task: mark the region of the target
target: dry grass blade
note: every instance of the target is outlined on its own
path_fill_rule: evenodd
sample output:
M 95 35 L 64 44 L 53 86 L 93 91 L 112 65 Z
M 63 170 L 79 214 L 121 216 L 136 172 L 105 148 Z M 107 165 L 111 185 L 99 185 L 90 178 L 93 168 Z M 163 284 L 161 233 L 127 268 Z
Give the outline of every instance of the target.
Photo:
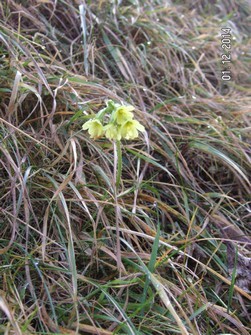
M 21 329 L 20 328 L 16 321 L 10 308 L 7 303 L 3 297 L 0 297 L 0 309 L 5 313 L 11 324 L 15 332 L 15 334 L 20 335 L 22 335 Z

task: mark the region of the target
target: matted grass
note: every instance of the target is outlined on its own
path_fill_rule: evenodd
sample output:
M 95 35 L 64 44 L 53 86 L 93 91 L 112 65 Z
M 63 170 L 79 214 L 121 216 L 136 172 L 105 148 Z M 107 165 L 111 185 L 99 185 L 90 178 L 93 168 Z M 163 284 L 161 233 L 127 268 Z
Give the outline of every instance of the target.
M 1 180 L 0 203 L 0 332 L 4 334 L 203 334 L 250 334 L 250 280 L 243 284 L 238 259 L 250 262 L 250 174 L 251 170 L 250 77 L 250 22 L 251 8 L 248 1 L 223 1 L 210 4 L 206 1 L 119 1 L 62 1 L 8 1 L 0 3 L 0 81 L 0 172 Z M 123 169 L 119 190 L 115 192 L 113 144 L 105 139 L 92 140 L 81 128 L 88 116 L 103 108 L 107 99 L 135 105 L 137 119 L 146 126 L 147 134 L 135 141 L 122 141 Z M 221 28 L 231 28 L 231 81 L 221 81 Z M 118 272 L 117 257 L 116 224 L 119 223 L 122 266 Z

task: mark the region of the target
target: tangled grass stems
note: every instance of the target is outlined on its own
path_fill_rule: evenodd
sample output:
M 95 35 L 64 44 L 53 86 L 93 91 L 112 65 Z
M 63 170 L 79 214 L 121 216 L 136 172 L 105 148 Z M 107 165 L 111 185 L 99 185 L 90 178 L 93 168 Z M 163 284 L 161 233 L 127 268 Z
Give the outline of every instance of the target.
M 100 1 L 83 4 L 66 0 L 29 2 L 9 0 L 0 3 L 0 174 L 1 178 L 0 209 L 0 331 L 4 333 L 29 334 L 53 333 L 62 334 L 216 334 L 221 333 L 250 334 L 250 292 L 239 271 L 241 263 L 250 262 L 250 109 L 249 79 L 250 59 L 250 4 L 246 1 L 223 1 L 217 5 L 200 0 L 195 7 L 192 1 L 179 1 L 109 2 Z M 146 128 L 147 136 L 131 142 L 123 139 L 121 183 L 123 187 L 114 199 L 114 150 L 111 142 L 104 138 L 93 141 L 80 127 L 101 109 L 107 99 L 134 106 L 136 117 Z M 225 86 L 220 77 L 220 31 L 221 27 L 230 27 L 232 34 L 231 82 Z M 121 262 L 124 270 L 119 277 L 116 248 L 118 236 L 121 244 Z M 229 256 L 234 246 L 238 246 L 237 265 Z

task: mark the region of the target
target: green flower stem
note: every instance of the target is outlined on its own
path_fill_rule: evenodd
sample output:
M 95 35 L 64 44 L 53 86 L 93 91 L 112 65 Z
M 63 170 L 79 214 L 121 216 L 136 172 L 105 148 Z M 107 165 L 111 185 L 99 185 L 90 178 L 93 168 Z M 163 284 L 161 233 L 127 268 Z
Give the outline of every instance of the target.
M 109 99 L 106 103 L 107 105 L 108 106 L 100 110 L 96 116 L 98 119 L 103 120 L 103 119 L 105 115 L 105 114 L 109 114 L 108 115 L 112 113 L 116 107 L 114 102 L 110 100 Z
M 122 158 L 121 143 L 118 139 L 115 144 L 116 145 L 117 161 L 117 165 L 116 170 L 117 168 L 116 175 L 116 188 L 118 191 L 119 186 L 121 182 L 122 168 Z
M 121 181 L 122 167 L 122 159 L 121 144 L 119 140 L 113 142 L 114 144 L 114 189 L 115 209 L 116 231 L 116 236 L 117 258 L 117 266 L 120 274 L 121 276 L 121 272 L 123 265 L 122 266 L 121 256 L 120 233 L 120 220 L 121 216 L 120 209 L 117 196 L 119 187 Z

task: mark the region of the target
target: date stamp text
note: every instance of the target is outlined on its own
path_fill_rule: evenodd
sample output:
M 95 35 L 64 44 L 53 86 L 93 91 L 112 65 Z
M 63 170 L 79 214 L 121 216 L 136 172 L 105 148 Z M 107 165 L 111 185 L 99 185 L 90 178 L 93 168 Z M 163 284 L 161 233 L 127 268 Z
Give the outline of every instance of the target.
M 224 53 L 221 54 L 221 79 L 224 81 L 229 81 L 232 79 L 231 72 L 231 52 L 232 40 L 231 29 L 229 28 L 221 28 L 221 47 Z

